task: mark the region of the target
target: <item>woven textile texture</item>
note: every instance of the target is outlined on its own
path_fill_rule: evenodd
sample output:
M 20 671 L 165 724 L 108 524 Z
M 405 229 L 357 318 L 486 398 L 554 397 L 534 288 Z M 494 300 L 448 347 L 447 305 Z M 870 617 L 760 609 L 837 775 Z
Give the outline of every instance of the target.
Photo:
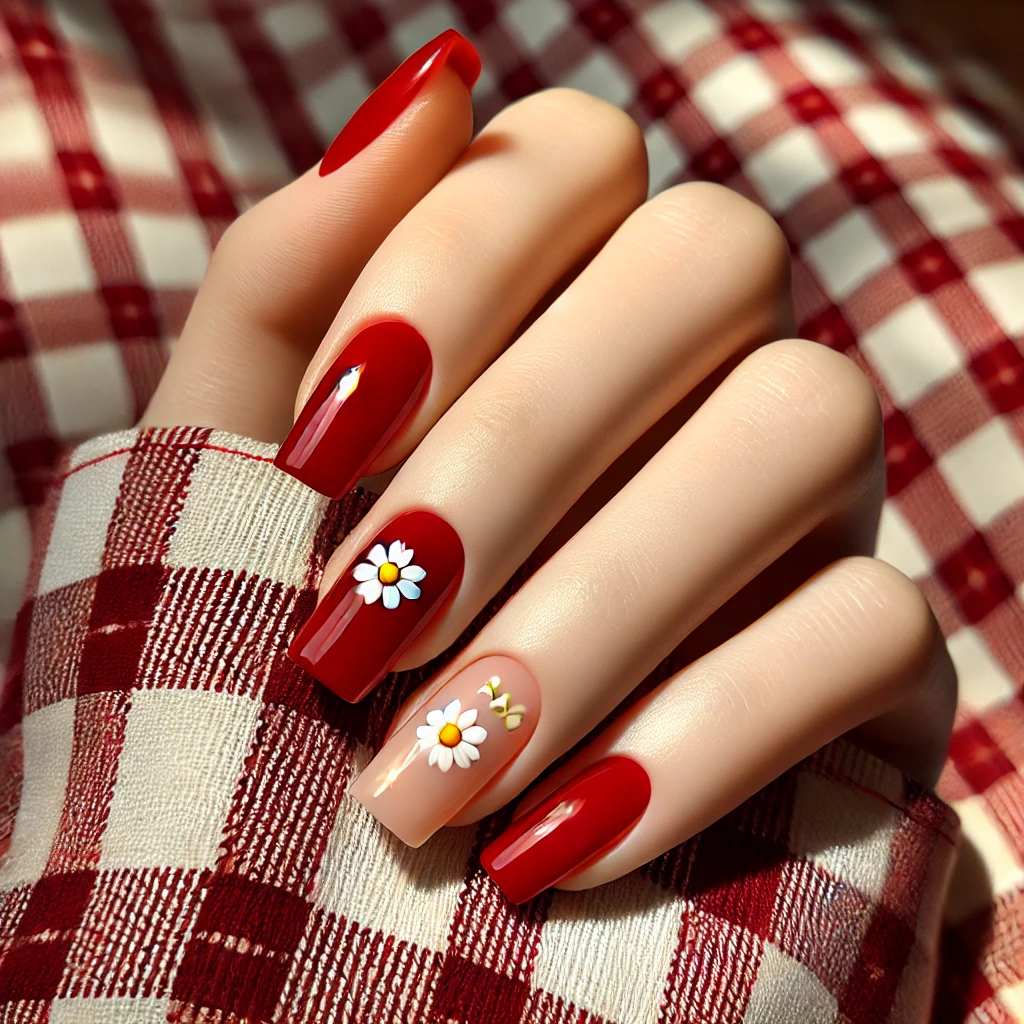
M 957 75 L 863 3 L 747 2 L 327 0 L 3 0 L 0 9 L 0 610 L 7 673 L 0 713 L 0 1021 L 191 1019 L 542 1022 L 921 1020 L 927 1011 L 932 937 L 944 918 L 935 1015 L 939 1021 L 1024 1021 L 1024 355 L 1024 151 L 975 76 Z M 850 354 L 872 375 L 884 400 L 889 485 L 879 553 L 920 581 L 948 636 L 963 691 L 941 795 L 959 814 L 963 836 L 945 906 L 939 906 L 955 828 L 942 805 L 851 748 L 836 744 L 702 836 L 628 879 L 588 896 L 554 896 L 515 912 L 498 900 L 473 858 L 495 823 L 451 833 L 414 856 L 360 819 L 343 792 L 410 679 L 395 679 L 361 709 L 341 709 L 281 661 L 282 638 L 307 604 L 325 546 L 366 508 L 362 494 L 325 509 L 265 472 L 265 449 L 192 431 L 158 437 L 110 436 L 65 455 L 70 442 L 134 423 L 154 386 L 218 237 L 237 213 L 314 162 L 345 116 L 402 55 L 450 24 L 472 36 L 486 60 L 476 102 L 481 121 L 523 93 L 554 83 L 586 89 L 626 108 L 645 128 L 655 189 L 687 177 L 718 180 L 758 200 L 778 218 L 792 246 L 799 333 Z M 269 551 L 237 525 L 252 505 L 286 521 L 291 544 Z

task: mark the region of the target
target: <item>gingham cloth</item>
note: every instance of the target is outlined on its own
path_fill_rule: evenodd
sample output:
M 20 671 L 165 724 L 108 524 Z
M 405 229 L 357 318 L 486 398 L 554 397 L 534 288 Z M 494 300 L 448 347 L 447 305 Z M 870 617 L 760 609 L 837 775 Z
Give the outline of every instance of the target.
M 0 407 L 4 642 L 8 667 L 0 710 L 0 1021 L 244 1020 L 597 1024 L 926 1020 L 933 999 L 939 1021 L 1024 1020 L 1024 708 L 1021 701 L 1024 472 L 1024 178 L 1011 127 L 981 95 L 991 84 L 935 61 L 865 5 L 743 2 L 316 2 L 81 0 L 6 3 L 0 5 Z M 872 374 L 884 398 L 890 495 L 882 521 L 881 554 L 920 581 L 946 630 L 962 682 L 961 707 L 940 794 L 959 812 L 963 835 L 947 896 L 957 827 L 946 806 L 848 745 L 833 744 L 716 826 L 627 879 L 588 894 L 555 894 L 518 910 L 503 903 L 476 863 L 476 851 L 505 819 L 446 833 L 417 852 L 390 840 L 343 794 L 413 676 L 391 681 L 359 708 L 342 707 L 282 659 L 283 639 L 307 608 L 325 551 L 368 505 L 361 493 L 329 508 L 268 468 L 266 446 L 201 430 L 108 435 L 62 455 L 70 440 L 130 425 L 146 403 L 218 236 L 238 211 L 313 162 L 346 115 L 403 54 L 451 23 L 475 38 L 487 63 L 477 94 L 481 120 L 510 99 L 550 83 L 580 87 L 626 107 L 645 128 L 656 187 L 688 176 L 717 179 L 759 200 L 778 217 L 793 247 L 799 333 L 847 352 Z

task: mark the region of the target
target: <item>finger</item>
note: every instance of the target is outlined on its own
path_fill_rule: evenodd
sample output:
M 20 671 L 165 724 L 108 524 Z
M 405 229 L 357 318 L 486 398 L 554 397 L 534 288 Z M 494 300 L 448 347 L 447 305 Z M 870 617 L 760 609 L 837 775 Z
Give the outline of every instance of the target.
M 332 558 L 323 579 L 321 603 L 290 649 L 297 662 L 346 699 L 359 700 L 389 668 L 423 663 L 451 643 L 597 476 L 626 448 L 718 364 L 773 333 L 786 294 L 788 253 L 777 227 L 764 212 L 736 194 L 716 186 L 687 185 L 662 195 L 633 214 L 580 276 L 463 397 L 416 449 L 372 510 Z M 395 579 L 379 577 L 366 557 L 398 539 L 415 550 L 416 579 L 411 601 L 380 611 L 387 586 L 402 587 L 399 568 L 382 568 Z M 369 603 L 360 613 L 356 583 Z
M 812 343 L 792 341 L 767 345 L 748 357 L 632 481 L 524 584 L 454 662 L 449 680 L 423 706 L 432 710 L 458 700 L 463 709 L 476 708 L 489 737 L 503 723 L 491 699 L 526 705 L 514 733 L 524 738 L 510 757 L 509 744 L 483 745 L 473 769 L 440 782 L 419 757 L 390 781 L 423 718 L 422 710 L 396 732 L 350 791 L 407 844 L 417 845 L 444 823 L 473 821 L 507 802 L 608 715 L 694 627 L 802 537 L 845 508 L 862 489 L 879 454 L 881 435 L 877 399 L 863 375 L 846 358 Z M 505 689 L 488 698 L 476 662 L 497 653 L 518 663 L 534 680 L 539 694 L 531 704 Z
M 919 589 L 889 565 L 866 558 L 851 558 L 832 565 L 748 628 L 660 686 L 587 745 L 525 799 L 525 811 L 483 850 L 480 862 L 509 898 L 518 903 L 553 885 L 569 889 L 589 888 L 628 873 L 703 829 L 792 766 L 833 739 L 873 719 L 901 741 L 889 751 L 909 766 L 929 766 L 928 782 L 933 782 L 943 758 L 955 703 L 955 678 L 939 629 Z
M 648 183 L 642 133 L 630 117 L 602 101 L 568 90 L 551 90 L 506 108 L 473 142 L 460 162 L 393 231 L 366 266 L 309 366 L 297 398 L 298 419 L 279 453 L 277 465 L 320 492 L 339 497 L 362 476 L 388 468 L 408 454 L 439 416 L 505 346 L 533 308 L 565 273 L 600 244 L 644 197 Z
M 358 109 L 318 166 L 253 207 L 232 223 L 216 247 L 211 264 L 166 371 L 143 418 L 143 425 L 197 424 L 216 427 L 267 440 L 281 440 L 291 425 L 295 390 L 311 355 L 366 260 L 406 212 L 442 177 L 467 144 L 473 126 L 470 90 L 480 66 L 469 42 L 449 30 L 411 56 Z

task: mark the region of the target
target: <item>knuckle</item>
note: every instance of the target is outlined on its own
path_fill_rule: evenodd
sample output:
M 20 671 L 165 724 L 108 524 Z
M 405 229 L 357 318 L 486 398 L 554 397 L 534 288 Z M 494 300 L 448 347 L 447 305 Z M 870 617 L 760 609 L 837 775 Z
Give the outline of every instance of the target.
M 766 411 L 774 415 L 784 415 L 799 434 L 814 440 L 842 480 L 865 479 L 879 467 L 882 454 L 882 418 L 878 396 L 865 374 L 848 358 L 817 343 L 798 339 L 790 339 L 770 343 L 749 354 L 740 369 L 751 378 L 755 393 L 761 397 Z

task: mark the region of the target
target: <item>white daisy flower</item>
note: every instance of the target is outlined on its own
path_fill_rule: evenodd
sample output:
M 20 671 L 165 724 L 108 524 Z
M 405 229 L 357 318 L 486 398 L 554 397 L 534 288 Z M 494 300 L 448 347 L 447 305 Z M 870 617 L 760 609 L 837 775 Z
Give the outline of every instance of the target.
M 412 548 L 407 548 L 401 540 L 394 540 L 387 549 L 380 543 L 375 544 L 368 553 L 367 560 L 356 565 L 353 571 L 353 577 L 359 584 L 356 589 L 368 605 L 382 598 L 384 607 L 389 610 L 397 608 L 402 597 L 411 600 L 419 599 L 422 591 L 417 584 L 423 580 L 427 574 L 421 566 L 411 564 L 414 552 Z
M 454 699 L 442 709 L 432 709 L 426 715 L 426 724 L 418 727 L 416 733 L 421 751 L 429 751 L 428 765 L 436 765 L 443 772 L 447 772 L 453 763 L 465 769 L 481 757 L 478 748 L 487 737 L 487 731 L 476 723 L 478 711 L 474 708 L 462 711 L 460 699 Z

